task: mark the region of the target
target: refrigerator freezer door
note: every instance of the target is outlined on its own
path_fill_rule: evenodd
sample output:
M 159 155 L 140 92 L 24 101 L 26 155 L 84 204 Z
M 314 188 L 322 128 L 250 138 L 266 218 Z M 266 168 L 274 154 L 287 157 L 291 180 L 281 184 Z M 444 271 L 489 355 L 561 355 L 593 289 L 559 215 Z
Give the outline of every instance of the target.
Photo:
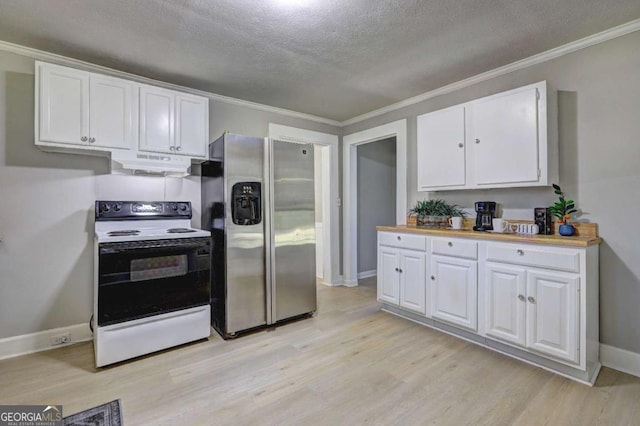
M 272 182 L 270 221 L 272 226 L 271 235 L 271 281 L 270 285 L 272 293 L 271 308 L 271 323 L 316 311 L 315 242 L 314 155 L 313 145 L 305 145 L 273 140 L 271 147 L 270 157 Z
M 253 182 L 255 189 L 259 188 L 264 178 L 264 139 L 231 134 L 226 134 L 224 149 L 225 199 L 226 287 L 226 332 L 230 334 L 266 324 L 267 316 L 265 301 L 266 297 L 265 278 L 265 233 L 264 221 L 252 221 L 247 224 L 235 224 L 232 219 L 232 196 L 234 185 L 241 182 L 248 186 L 247 182 Z

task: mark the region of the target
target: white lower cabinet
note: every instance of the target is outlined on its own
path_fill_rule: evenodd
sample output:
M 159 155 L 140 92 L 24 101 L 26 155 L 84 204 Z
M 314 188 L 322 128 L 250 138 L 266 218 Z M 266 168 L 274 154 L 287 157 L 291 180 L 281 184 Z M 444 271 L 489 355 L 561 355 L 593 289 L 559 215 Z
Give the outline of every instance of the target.
M 486 298 L 485 302 L 486 316 L 486 335 L 493 337 L 524 347 L 526 343 L 526 328 L 525 324 L 526 316 L 526 273 L 525 268 L 508 265 L 502 265 L 487 263 L 486 268 Z
M 425 270 L 426 264 L 425 253 L 409 250 L 400 250 L 400 266 L 399 270 L 400 282 L 400 306 L 407 308 L 419 313 L 426 314 L 426 299 Z
M 377 271 L 378 279 L 377 286 L 378 300 L 405 308 L 424 315 L 427 313 L 426 292 L 426 241 L 416 240 L 414 236 L 410 241 L 404 242 L 394 235 L 389 234 L 379 237 L 379 241 L 388 241 L 396 246 L 378 244 L 378 262 Z M 412 249 L 401 248 L 409 245 Z M 420 246 L 425 247 L 423 251 Z
M 578 299 L 579 279 L 577 275 L 550 271 L 527 270 L 523 267 L 496 264 L 488 262 L 486 268 L 486 298 L 485 302 L 486 314 L 486 335 L 538 352 L 575 363 L 579 361 L 578 354 L 579 312 L 577 304 Z
M 579 316 L 578 301 L 580 277 L 572 274 L 544 271 L 527 271 L 527 347 L 533 350 L 575 363 L 579 361 L 578 345 L 579 327 Z
M 377 280 L 377 286 L 378 300 L 397 305 L 399 304 L 399 272 L 399 250 L 395 248 L 383 246 L 379 246 L 378 253 Z
M 431 259 L 431 318 L 439 319 L 472 330 L 477 330 L 477 261 L 452 257 L 433 255 Z
M 577 248 L 548 245 L 475 240 L 466 238 L 446 238 L 405 233 L 378 232 L 378 234 L 378 300 L 395 308 L 389 310 L 401 315 L 404 309 L 407 316 L 426 325 L 460 335 L 515 357 L 527 360 L 585 383 L 594 383 L 600 367 L 599 354 L 598 303 L 599 292 L 598 273 L 598 245 Z M 454 325 L 460 330 L 445 325 Z

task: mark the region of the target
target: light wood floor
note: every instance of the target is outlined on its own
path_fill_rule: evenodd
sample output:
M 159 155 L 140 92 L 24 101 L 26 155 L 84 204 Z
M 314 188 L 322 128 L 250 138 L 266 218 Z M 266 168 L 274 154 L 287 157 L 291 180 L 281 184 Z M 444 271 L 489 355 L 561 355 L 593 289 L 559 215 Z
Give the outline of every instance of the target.
M 0 361 L 0 404 L 62 404 L 65 416 L 114 399 L 121 399 L 125 425 L 162 424 L 195 425 L 332 425 L 381 424 L 402 425 L 425 424 L 484 424 L 615 425 L 640 424 L 640 379 L 607 368 L 603 369 L 595 387 L 591 388 L 436 331 L 380 311 L 375 299 L 375 281 L 368 280 L 356 288 L 318 287 L 319 307 L 316 317 L 230 341 L 212 335 L 210 339 L 99 370 L 94 367 L 92 344 L 84 343 L 21 357 Z

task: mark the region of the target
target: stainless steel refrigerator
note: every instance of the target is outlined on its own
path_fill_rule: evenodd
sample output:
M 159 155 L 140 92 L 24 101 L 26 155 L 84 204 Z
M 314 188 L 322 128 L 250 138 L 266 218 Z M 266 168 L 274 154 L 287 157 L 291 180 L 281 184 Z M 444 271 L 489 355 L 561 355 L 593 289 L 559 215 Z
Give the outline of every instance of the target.
M 225 338 L 235 337 L 238 333 L 300 317 L 312 315 L 316 309 L 314 173 L 314 146 L 226 133 L 209 145 L 209 160 L 202 164 L 201 178 L 202 202 L 202 227 L 212 232 L 212 326 Z

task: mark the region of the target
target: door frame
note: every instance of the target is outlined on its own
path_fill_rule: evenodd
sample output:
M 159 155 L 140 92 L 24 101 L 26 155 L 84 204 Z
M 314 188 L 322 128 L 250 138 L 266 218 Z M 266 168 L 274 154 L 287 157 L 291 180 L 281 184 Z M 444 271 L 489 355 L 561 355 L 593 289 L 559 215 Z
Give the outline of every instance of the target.
M 357 272 L 357 146 L 393 137 L 396 139 L 396 225 L 406 225 L 407 202 L 407 120 L 403 119 L 355 133 L 343 136 L 343 198 L 344 202 L 343 207 L 343 284 L 350 287 L 358 285 Z
M 342 281 L 339 272 L 340 265 L 339 206 L 338 163 L 339 139 L 337 135 L 330 134 L 271 123 L 269 123 L 268 135 L 270 139 L 300 143 L 314 144 L 329 148 L 322 150 L 322 185 L 323 189 L 322 200 L 323 230 L 322 234 L 323 242 L 323 277 L 320 283 L 332 286 L 342 285 Z

